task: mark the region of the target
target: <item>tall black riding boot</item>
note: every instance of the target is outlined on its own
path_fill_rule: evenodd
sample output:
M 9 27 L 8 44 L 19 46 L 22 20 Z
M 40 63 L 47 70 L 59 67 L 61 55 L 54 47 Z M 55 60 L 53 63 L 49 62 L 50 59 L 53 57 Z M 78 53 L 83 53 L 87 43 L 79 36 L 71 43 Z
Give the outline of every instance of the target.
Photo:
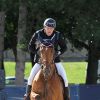
M 32 86 L 30 85 L 29 84 L 26 88 L 26 95 L 24 96 L 24 100 L 30 100 L 30 94 Z
M 64 92 L 64 100 L 70 100 L 70 94 L 69 87 L 65 87 Z

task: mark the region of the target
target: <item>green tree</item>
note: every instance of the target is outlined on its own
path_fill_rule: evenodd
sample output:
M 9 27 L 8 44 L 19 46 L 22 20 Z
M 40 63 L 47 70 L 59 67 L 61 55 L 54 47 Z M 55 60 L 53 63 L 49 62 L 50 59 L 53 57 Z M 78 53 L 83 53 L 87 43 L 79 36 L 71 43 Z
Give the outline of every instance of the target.
M 97 76 L 98 64 L 98 60 L 100 57 L 100 45 L 99 47 L 100 39 L 99 28 L 100 24 L 99 19 L 100 14 L 97 12 L 100 12 L 100 8 L 99 7 L 100 1 L 98 0 L 93 1 L 93 0 L 89 1 L 91 0 L 82 0 L 85 2 L 79 3 L 80 2 L 75 3 L 76 1 L 70 4 L 73 4 L 71 10 L 71 11 L 75 13 L 71 14 L 70 12 L 70 15 L 74 17 L 74 20 L 72 19 L 69 24 L 71 28 L 69 29 L 72 29 L 69 35 L 70 37 L 72 36 L 74 37 L 69 39 L 71 39 L 73 43 L 76 48 L 80 48 L 85 47 L 88 51 L 88 64 L 87 73 L 86 84 L 97 84 Z M 87 41 L 88 41 L 88 44 L 84 43 Z M 74 25 L 74 29 L 73 27 Z M 79 41 L 80 40 L 82 41 Z
M 15 57 L 15 61 L 16 60 L 17 52 L 16 48 L 17 44 L 17 40 L 18 26 L 18 17 L 19 9 L 18 11 L 19 5 L 19 4 L 18 0 L 10 0 L 8 3 L 6 0 L 5 5 L 6 10 L 4 11 L 6 11 L 5 14 L 6 14 L 5 21 L 5 31 L 4 44 L 4 48 L 5 50 L 10 49 L 12 49 Z
M 92 58 L 91 60 L 90 54 L 93 58 L 93 56 L 90 51 L 92 50 L 91 44 L 91 40 L 92 34 L 93 34 L 95 41 L 95 48 L 93 52 L 95 53 L 95 52 L 99 51 L 100 45 L 99 47 L 100 39 L 100 33 L 99 35 L 100 29 L 99 30 L 100 24 L 100 17 L 99 19 L 100 14 L 100 10 L 99 6 L 100 2 L 99 0 L 62 0 L 64 1 L 60 0 L 58 1 L 56 0 L 25 0 L 27 9 L 27 19 L 26 23 L 27 27 L 26 28 L 26 33 L 22 36 L 25 38 L 21 39 L 21 44 L 19 41 L 18 43 L 22 48 L 22 50 L 26 50 L 27 52 L 27 47 L 30 39 L 32 35 L 37 30 L 41 28 L 42 28 L 43 20 L 44 22 L 45 18 L 50 17 L 54 18 L 57 22 L 57 30 L 62 32 L 65 36 L 65 38 L 69 39 L 73 46 L 77 48 L 78 49 L 82 49 L 80 48 L 84 47 L 88 50 L 89 54 L 88 52 L 90 58 L 88 58 L 88 62 L 92 64 L 90 65 L 89 63 L 88 67 L 90 71 L 89 72 L 93 73 L 95 73 L 91 76 L 96 83 L 97 73 L 97 62 L 99 58 L 99 57 L 95 56 L 97 60 L 96 59 L 96 64 L 95 66 L 90 62 L 94 62 Z M 15 34 L 19 33 L 18 30 L 18 6 L 19 8 L 18 0 L 11 0 L 8 2 L 6 1 L 7 8 L 9 8 L 6 12 L 6 32 L 7 40 L 11 41 L 10 40 L 9 38 Z M 96 69 L 94 72 L 94 69 L 96 65 Z M 86 44 L 86 41 L 88 41 L 88 44 Z M 7 6 L 10 5 L 10 7 Z M 17 44 L 17 43 L 18 42 L 14 43 Z M 15 45 L 13 44 L 12 44 L 13 46 Z M 0 0 L 3 1 L 5 0 Z M 16 44 L 15 47 L 17 46 Z M 92 67 L 90 66 L 93 65 Z M 13 32 L 12 30 L 13 28 Z M 9 41 L 8 43 L 10 43 Z M 88 73 L 88 69 L 87 72 Z M 88 78 L 88 74 L 87 75 Z M 13 40 L 13 37 L 12 38 Z
M 97 77 L 97 67 L 98 63 L 97 63 L 99 58 L 91 53 L 90 53 L 92 49 L 94 49 L 94 53 L 96 53 L 99 48 L 100 37 L 99 30 L 100 23 L 99 18 L 100 14 L 97 12 L 100 12 L 100 8 L 99 7 L 100 1 L 98 0 L 73 0 L 75 1 L 69 0 L 58 0 L 60 1 L 54 0 L 38 0 L 40 1 L 33 0 L 29 0 L 27 3 L 28 9 L 31 13 L 31 18 L 36 21 L 34 27 L 35 29 L 33 30 L 36 30 L 40 28 L 42 28 L 42 24 L 45 18 L 50 17 L 56 19 L 57 23 L 57 30 L 60 30 L 63 34 L 64 32 L 65 37 L 68 38 L 75 48 L 80 49 L 84 47 L 88 50 L 88 62 L 87 76 L 87 80 L 91 81 L 92 80 L 91 84 L 94 83 L 96 83 Z M 94 34 L 94 38 L 96 39 L 95 43 L 95 47 L 96 49 L 92 48 L 91 44 L 90 43 L 92 35 L 93 34 Z M 89 75 L 93 78 L 88 78 L 89 74 L 91 74 Z M 29 42 L 29 41 L 30 40 L 25 37 L 28 41 L 27 43 Z M 88 44 L 84 43 L 87 41 L 88 41 Z M 93 59 L 89 59 L 91 58 L 92 55 Z M 92 62 L 96 63 L 95 64 L 91 63 Z M 96 59 L 96 62 L 93 60 Z M 30 33 L 32 32 L 30 31 L 29 31 Z M 30 35 L 32 35 L 31 33 Z M 90 63 L 92 64 L 88 64 Z M 88 75 L 88 71 L 89 73 Z M 91 66 L 92 65 L 92 68 Z M 88 82 L 87 83 L 88 85 Z

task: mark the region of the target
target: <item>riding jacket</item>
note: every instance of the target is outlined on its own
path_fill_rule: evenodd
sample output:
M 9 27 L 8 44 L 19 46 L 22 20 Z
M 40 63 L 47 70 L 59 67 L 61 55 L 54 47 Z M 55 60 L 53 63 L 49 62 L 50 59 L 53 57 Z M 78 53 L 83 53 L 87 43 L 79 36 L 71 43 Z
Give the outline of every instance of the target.
M 60 32 L 56 31 L 55 31 L 49 36 L 46 35 L 46 33 L 44 33 L 44 29 L 42 29 L 37 31 L 33 34 L 33 35 L 29 43 L 28 48 L 30 52 L 35 53 L 34 62 L 38 63 L 39 61 L 39 57 L 38 53 L 37 53 L 39 49 L 38 50 L 39 46 L 38 48 L 37 43 L 38 42 L 40 38 L 38 37 L 40 37 L 45 40 L 48 39 L 52 39 L 54 37 L 55 38 L 53 44 L 56 52 L 60 51 L 62 55 L 67 49 L 67 46 L 65 40 L 63 36 Z M 55 63 L 60 62 L 60 55 L 56 57 L 54 61 Z

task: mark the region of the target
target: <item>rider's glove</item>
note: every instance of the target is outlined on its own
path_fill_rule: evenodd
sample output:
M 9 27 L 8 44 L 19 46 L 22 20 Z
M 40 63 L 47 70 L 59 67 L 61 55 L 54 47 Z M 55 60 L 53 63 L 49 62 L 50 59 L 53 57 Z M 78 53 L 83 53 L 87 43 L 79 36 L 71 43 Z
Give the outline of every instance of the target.
M 60 55 L 61 53 L 61 51 L 58 51 L 57 54 Z
M 61 55 L 61 51 L 57 51 L 56 53 L 56 57 L 60 55 Z

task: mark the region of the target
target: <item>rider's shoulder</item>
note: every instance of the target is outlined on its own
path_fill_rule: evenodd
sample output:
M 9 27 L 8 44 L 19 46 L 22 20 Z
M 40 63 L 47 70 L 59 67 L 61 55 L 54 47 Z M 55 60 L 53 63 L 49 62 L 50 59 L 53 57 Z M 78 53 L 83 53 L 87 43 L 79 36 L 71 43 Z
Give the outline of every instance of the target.
M 61 34 L 61 32 L 60 31 L 55 31 L 55 33 L 57 36 L 58 38 Z
M 44 30 L 41 29 L 39 30 L 38 30 L 33 34 L 33 38 L 35 35 L 35 37 L 39 37 L 37 36 Z
M 56 34 L 62 37 L 64 34 L 63 33 L 59 31 L 55 31 Z
M 59 31 L 55 31 L 55 32 L 57 36 L 61 36 L 62 33 Z
M 55 30 L 55 33 L 60 34 L 60 32 Z
M 43 29 L 39 29 L 41 30 L 37 30 L 35 33 L 37 34 L 43 32 Z

